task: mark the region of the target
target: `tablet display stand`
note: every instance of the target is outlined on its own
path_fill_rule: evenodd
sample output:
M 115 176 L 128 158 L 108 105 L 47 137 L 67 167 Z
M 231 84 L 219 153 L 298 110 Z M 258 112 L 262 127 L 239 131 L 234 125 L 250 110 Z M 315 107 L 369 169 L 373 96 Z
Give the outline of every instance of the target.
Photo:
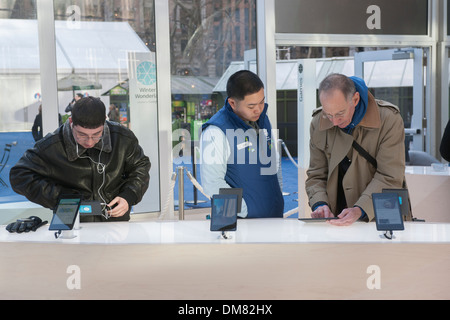
M 389 240 L 396 239 L 393 233 L 394 229 L 399 231 L 404 230 L 403 217 L 401 210 L 401 206 L 400 197 L 398 193 L 394 192 L 387 192 L 387 188 L 385 192 L 379 193 L 372 193 L 372 199 L 375 218 L 377 230 L 384 232 L 383 235 L 380 235 L 380 238 L 385 238 Z M 404 195 L 403 198 L 407 198 Z
M 78 210 L 77 214 L 73 228 L 73 230 L 79 230 L 81 229 L 80 222 L 80 213 Z
M 72 239 L 76 237 L 75 233 L 74 235 L 74 231 L 73 229 L 71 230 L 60 230 L 55 232 L 54 234 L 56 239 Z
M 72 239 L 77 237 L 77 236 L 74 231 L 76 230 L 80 230 L 81 229 L 80 222 L 80 214 L 78 210 L 77 214 L 73 228 L 70 230 L 59 230 L 54 233 L 55 238 L 58 239 Z
M 380 235 L 380 237 L 384 237 L 385 237 L 385 238 L 390 240 L 395 239 L 395 235 L 394 237 L 393 232 L 392 230 L 387 230 L 383 235 L 383 236 Z
M 227 240 L 232 239 L 232 236 L 228 233 L 230 232 L 224 231 L 222 231 L 220 236 L 219 237 L 220 239 L 224 239 Z

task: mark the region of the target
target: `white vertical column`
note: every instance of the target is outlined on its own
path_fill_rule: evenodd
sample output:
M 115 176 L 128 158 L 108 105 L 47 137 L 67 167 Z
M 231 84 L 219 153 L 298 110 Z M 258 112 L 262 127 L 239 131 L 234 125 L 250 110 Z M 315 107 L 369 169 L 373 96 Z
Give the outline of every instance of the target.
M 41 89 L 42 103 L 42 119 L 43 135 L 45 136 L 47 133 L 52 132 L 59 126 L 58 113 L 57 69 L 56 54 L 55 28 L 54 15 L 53 0 L 47 0 L 43 1 L 36 1 L 37 9 L 38 32 L 39 42 L 40 68 Z
M 298 191 L 299 217 L 310 217 L 311 210 L 308 204 L 308 198 L 305 190 L 306 172 L 309 166 L 310 154 L 309 146 L 310 136 L 310 125 L 312 118 L 312 113 L 316 106 L 316 60 L 312 59 L 305 59 L 299 61 L 297 65 L 298 77 L 298 97 L 297 106 L 298 128 Z
M 277 129 L 277 115 L 276 92 L 276 56 L 275 33 L 275 0 L 257 0 L 256 4 L 257 20 L 257 60 L 258 74 L 265 85 L 266 89 L 266 101 L 269 105 L 268 114 L 273 129 Z
M 161 201 L 160 208 L 162 208 L 167 200 L 166 198 L 169 193 L 170 183 L 173 170 L 172 148 L 171 97 L 170 49 L 170 37 L 169 32 L 170 28 L 169 19 L 169 1 L 165 0 L 155 0 L 155 19 L 156 49 L 157 82 L 158 104 L 159 148 L 160 166 L 160 197 Z M 173 216 L 173 198 L 169 199 L 169 203 L 167 206 L 169 215 Z

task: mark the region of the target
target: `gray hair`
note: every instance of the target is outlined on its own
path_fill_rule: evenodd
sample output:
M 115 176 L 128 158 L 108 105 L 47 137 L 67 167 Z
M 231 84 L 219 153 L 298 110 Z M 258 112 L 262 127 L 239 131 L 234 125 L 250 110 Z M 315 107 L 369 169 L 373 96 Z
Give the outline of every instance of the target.
M 354 94 L 355 94 L 356 90 L 354 83 L 351 79 L 342 74 L 334 73 L 325 77 L 321 82 L 319 86 L 319 97 L 322 92 L 329 92 L 332 90 L 338 90 L 342 92 L 347 99 L 351 99 Z

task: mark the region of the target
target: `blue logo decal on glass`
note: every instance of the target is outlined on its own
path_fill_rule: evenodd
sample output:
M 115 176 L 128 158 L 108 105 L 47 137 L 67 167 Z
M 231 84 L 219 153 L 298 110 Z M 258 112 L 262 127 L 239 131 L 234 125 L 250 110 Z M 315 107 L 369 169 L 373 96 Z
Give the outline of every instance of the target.
M 136 71 L 137 79 L 138 82 L 145 85 L 151 85 L 155 83 L 156 81 L 156 67 L 154 63 L 147 61 L 145 61 L 140 63 L 137 67 Z

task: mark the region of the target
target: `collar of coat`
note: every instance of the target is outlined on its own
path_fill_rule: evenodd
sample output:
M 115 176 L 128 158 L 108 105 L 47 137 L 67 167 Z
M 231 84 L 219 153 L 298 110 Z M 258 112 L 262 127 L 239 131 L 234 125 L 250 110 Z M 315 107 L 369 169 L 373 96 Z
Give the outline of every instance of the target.
M 361 126 L 369 128 L 380 128 L 381 124 L 380 114 L 378 109 L 378 105 L 377 101 L 369 91 L 368 96 L 368 104 L 366 112 L 363 118 L 357 126 Z M 319 131 L 328 130 L 334 126 L 332 122 L 327 118 L 321 116 L 319 126 Z M 394 106 L 388 103 L 390 106 Z M 382 102 L 385 103 L 387 102 Z
M 68 120 L 63 126 L 63 137 L 66 151 L 69 161 L 74 161 L 87 150 L 80 145 L 78 147 L 78 154 L 77 152 L 76 143 Z M 103 138 L 93 147 L 104 152 L 110 153 L 112 149 L 109 127 L 106 120 L 104 127 L 104 131 Z

